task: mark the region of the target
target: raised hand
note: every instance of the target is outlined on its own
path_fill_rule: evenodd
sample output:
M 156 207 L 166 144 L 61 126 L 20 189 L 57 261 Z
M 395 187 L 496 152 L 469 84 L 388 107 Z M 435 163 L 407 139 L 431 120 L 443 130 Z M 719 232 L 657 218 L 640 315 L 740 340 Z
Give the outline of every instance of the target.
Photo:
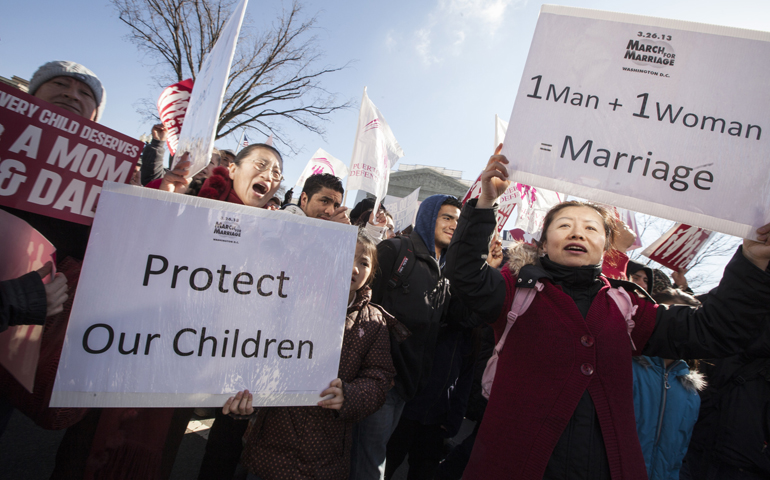
M 744 239 L 743 246 L 743 255 L 749 260 L 762 270 L 766 270 L 770 259 L 770 223 L 757 229 L 758 237 L 758 241 L 755 241 Z
M 505 192 L 511 182 L 508 178 L 508 174 L 506 166 L 509 163 L 506 157 L 500 154 L 503 144 L 499 144 L 494 153 L 490 158 L 486 167 L 481 175 L 481 180 L 482 190 L 478 200 L 476 208 L 490 208 L 496 203 L 498 198 Z
M 166 172 L 159 188 L 161 190 L 183 194 L 187 189 L 191 179 L 185 178 L 189 175 L 192 162 L 189 158 L 189 153 L 185 153 L 174 169 Z
M 689 269 L 681 268 L 677 271 L 672 271 L 671 276 L 677 288 L 681 289 L 685 289 L 689 286 L 685 275 Z
M 338 222 L 336 223 L 350 224 L 350 220 L 347 214 L 348 207 L 341 206 L 334 210 L 334 211 L 329 219 L 331 221 Z

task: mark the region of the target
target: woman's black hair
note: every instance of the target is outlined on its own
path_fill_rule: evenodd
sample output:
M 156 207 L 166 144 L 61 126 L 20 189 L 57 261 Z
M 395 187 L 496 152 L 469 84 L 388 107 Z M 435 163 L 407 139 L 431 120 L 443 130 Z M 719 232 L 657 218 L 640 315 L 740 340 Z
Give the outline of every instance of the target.
M 255 144 L 251 144 L 239 151 L 235 157 L 234 162 L 237 166 L 240 166 L 243 159 L 250 154 L 253 150 L 258 149 L 266 149 L 274 153 L 278 158 L 280 162 L 281 171 L 283 168 L 283 159 L 279 151 L 273 146 L 262 143 L 257 143 Z

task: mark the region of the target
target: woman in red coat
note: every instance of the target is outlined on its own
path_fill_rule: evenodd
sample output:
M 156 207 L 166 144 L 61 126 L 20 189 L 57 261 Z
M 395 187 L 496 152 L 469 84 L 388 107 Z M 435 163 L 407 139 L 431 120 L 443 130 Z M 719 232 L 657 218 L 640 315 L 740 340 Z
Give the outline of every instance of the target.
M 539 282 L 544 286 L 525 313 L 514 322 L 499 358 L 494 385 L 464 479 L 648 479 L 636 431 L 632 392 L 632 356 L 642 354 L 673 358 L 703 358 L 727 356 L 741 350 L 757 331 L 770 303 L 770 275 L 766 271 L 770 254 L 770 224 L 758 230 L 758 242 L 746 240 L 727 267 L 717 292 L 710 294 L 702 307 L 656 305 L 643 290 L 626 281 L 611 281 L 629 291 L 633 315 L 628 322 L 608 293 L 612 284 L 601 273 L 602 257 L 611 244 L 614 228 L 613 220 L 604 208 L 583 202 L 568 202 L 555 206 L 545 218 L 543 234 L 538 246 L 541 257 L 515 273 L 507 267 L 501 272 L 484 266 L 484 255 L 495 226 L 495 202 L 508 186 L 506 160 L 497 150 L 482 174 L 482 193 L 477 202 L 471 201 L 465 206 L 447 254 L 447 270 L 453 288 L 470 308 L 492 321 L 499 341 L 516 288 L 532 288 Z

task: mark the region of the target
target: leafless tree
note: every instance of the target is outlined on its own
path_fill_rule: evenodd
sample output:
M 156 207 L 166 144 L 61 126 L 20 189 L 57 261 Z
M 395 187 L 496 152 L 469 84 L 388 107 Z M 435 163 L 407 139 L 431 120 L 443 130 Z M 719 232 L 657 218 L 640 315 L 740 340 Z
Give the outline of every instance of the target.
M 724 264 L 734 253 L 738 245 L 743 240 L 733 236 L 719 233 L 714 235 L 708 243 L 697 254 L 691 263 L 690 268 L 686 276 L 690 288 L 697 293 L 703 293 L 716 285 L 721 278 L 721 272 L 718 267 Z M 637 226 L 640 234 L 647 244 L 651 243 L 668 231 L 676 222 L 671 221 L 649 215 L 637 214 Z M 641 255 L 643 248 L 629 251 L 629 258 L 654 268 L 659 268 L 670 276 L 671 270 L 646 257 Z
M 320 135 L 326 133 L 323 124 L 333 112 L 350 106 L 350 101 L 341 101 L 321 85 L 323 76 L 345 69 L 346 65 L 339 67 L 321 65 L 322 55 L 317 48 L 318 38 L 314 33 L 317 17 L 303 18 L 303 5 L 296 0 L 266 31 L 258 32 L 245 21 L 237 47 L 217 128 L 217 139 L 238 131 L 242 128 L 252 129 L 267 135 L 272 133 L 276 139 L 294 150 L 292 143 L 282 132 L 281 124 L 294 123 Z M 205 59 L 215 44 L 235 4 L 234 0 L 111 0 L 121 19 L 130 29 L 127 38 L 157 63 L 154 77 L 161 88 L 190 77 L 195 78 Z M 151 98 L 140 103 L 139 111 L 149 116 L 157 116 Z

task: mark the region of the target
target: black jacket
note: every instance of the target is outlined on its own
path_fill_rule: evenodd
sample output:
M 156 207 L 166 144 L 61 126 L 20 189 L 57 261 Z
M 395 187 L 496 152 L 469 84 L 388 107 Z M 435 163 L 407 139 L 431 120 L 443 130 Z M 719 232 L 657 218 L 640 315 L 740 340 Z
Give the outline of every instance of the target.
M 703 478 L 713 463 L 721 463 L 753 473 L 770 475 L 770 387 L 770 323 L 760 337 L 742 354 L 722 359 L 702 361 L 699 368 L 707 377 L 708 383 L 706 389 L 701 392 L 701 405 L 699 417 L 694 429 L 686 460 L 694 479 Z
M 5 331 L 9 326 L 22 325 L 43 325 L 46 319 L 47 303 L 44 285 L 38 273 L 33 271 L 18 278 L 0 282 L 0 332 Z
M 141 163 L 140 172 L 142 185 L 146 185 L 152 181 L 162 177 L 165 173 L 163 162 L 165 153 L 164 142 L 154 139 L 149 144 L 145 144 L 141 156 Z
M 703 308 L 680 306 L 658 308 L 655 328 L 643 351 L 644 355 L 668 358 L 702 358 L 730 356 L 740 351 L 755 337 L 770 304 L 770 275 L 757 268 L 743 256 L 740 249 L 727 266 L 718 292 L 710 295 L 711 299 L 705 302 Z M 501 274 L 484 263 L 488 250 L 488 245 L 496 224 L 495 209 L 475 210 L 476 200 L 471 200 L 465 206 L 446 255 L 447 261 L 445 273 L 452 283 L 453 293 L 461 297 L 465 304 L 489 322 L 495 322 L 503 311 L 506 292 L 505 282 Z M 582 465 L 590 465 L 591 478 L 606 478 L 609 474 L 604 446 L 590 395 L 586 391 L 554 451 L 546 473 L 546 478 L 581 478 Z
M 419 234 L 413 232 L 410 236 L 414 248 L 415 264 L 408 279 L 408 293 L 401 286 L 390 290 L 388 283 L 392 276 L 394 265 L 398 259 L 402 239 L 398 237 L 381 242 L 377 247 L 380 272 L 376 277 L 372 286 L 372 302 L 380 305 L 403 324 L 412 333 L 407 339 L 400 342 L 392 337 L 391 344 L 391 353 L 397 374 L 395 378 L 395 389 L 404 400 L 408 401 L 424 386 L 431 371 L 436 340 L 445 303 L 448 297 L 448 284 L 442 276 L 438 262 L 428 250 Z

